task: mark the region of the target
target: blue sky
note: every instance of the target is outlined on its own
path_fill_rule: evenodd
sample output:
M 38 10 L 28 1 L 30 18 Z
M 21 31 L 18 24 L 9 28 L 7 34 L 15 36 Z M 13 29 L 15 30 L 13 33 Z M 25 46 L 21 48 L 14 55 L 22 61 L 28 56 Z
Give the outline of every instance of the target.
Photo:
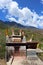
M 0 20 L 8 21 L 12 22 L 10 21 L 14 21 L 23 25 L 28 26 L 32 26 L 43 29 L 43 0 L 0 0 Z

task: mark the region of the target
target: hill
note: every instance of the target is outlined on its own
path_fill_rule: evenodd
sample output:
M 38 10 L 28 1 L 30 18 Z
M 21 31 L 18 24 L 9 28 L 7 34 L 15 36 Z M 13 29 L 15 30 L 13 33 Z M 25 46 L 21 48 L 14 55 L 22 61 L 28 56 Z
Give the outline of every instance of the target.
M 29 29 L 27 28 L 32 29 L 30 28 L 34 29 L 38 29 L 37 28 L 30 26 L 25 26 L 19 23 L 14 22 L 16 21 L 9 22 L 11 21 L 4 21 L 0 20 L 0 28 L 5 28 L 13 26 L 14 27 L 22 28 L 26 28 Z
M 6 21 L 4 21 L 0 20 L 0 28 L 7 28 L 12 27 L 10 26 L 22 28 L 26 26 L 24 26 L 22 25 L 13 21 L 12 22 Z
M 39 29 L 31 26 L 24 26 L 20 24 L 13 21 L 12 22 L 6 21 L 4 21 L 0 20 L 0 29 L 3 29 L 12 27 L 16 28 L 20 28 L 28 30 L 33 33 L 37 33 L 36 32 L 39 34 L 43 35 L 43 29 Z
M 21 27 L 24 31 L 26 36 L 26 40 L 29 40 L 31 37 L 33 33 L 33 38 L 32 39 L 33 41 L 37 41 L 41 44 L 39 45 L 43 50 L 43 29 L 39 29 L 34 27 L 28 26 L 24 26 L 20 24 L 15 22 L 11 22 L 7 21 L 5 22 L 1 20 L 0 21 L 0 48 L 1 46 L 0 50 L 1 48 L 0 53 L 0 57 L 4 57 L 5 45 L 6 40 L 5 39 L 5 31 L 7 27 L 9 31 L 8 35 L 11 35 L 11 28 L 13 25 L 15 34 L 17 33 L 18 34 L 20 28 L 21 30 Z

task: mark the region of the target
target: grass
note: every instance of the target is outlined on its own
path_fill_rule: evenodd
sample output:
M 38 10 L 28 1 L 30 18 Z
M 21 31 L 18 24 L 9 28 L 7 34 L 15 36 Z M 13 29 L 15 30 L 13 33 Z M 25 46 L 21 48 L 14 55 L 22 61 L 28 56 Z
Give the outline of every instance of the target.
M 39 58 L 43 61 L 43 53 L 39 53 L 37 54 Z
M 31 31 L 27 29 L 24 29 L 26 37 L 26 38 L 28 41 L 31 37 L 33 33 L 33 39 L 32 37 L 33 41 L 38 41 L 40 43 L 39 48 L 43 49 L 43 35 L 42 35 L 36 31 L 36 32 Z M 5 52 L 5 45 L 6 47 L 5 41 L 6 43 L 5 34 L 5 29 L 0 29 L 0 58 L 4 58 Z M 15 29 L 15 34 L 18 34 L 19 32 L 19 28 L 15 28 L 14 31 Z M 8 31 L 9 31 L 8 34 L 11 35 L 11 28 L 9 28 Z

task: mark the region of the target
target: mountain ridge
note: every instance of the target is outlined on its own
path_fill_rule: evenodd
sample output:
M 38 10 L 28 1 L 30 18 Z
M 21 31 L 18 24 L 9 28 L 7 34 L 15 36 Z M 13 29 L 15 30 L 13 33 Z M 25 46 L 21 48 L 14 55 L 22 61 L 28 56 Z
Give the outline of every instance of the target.
M 25 26 L 19 23 L 14 22 L 16 21 L 9 22 L 11 21 L 4 21 L 0 20 L 0 25 L 3 25 L 0 27 L 5 26 L 2 28 L 12 26 L 22 28 L 35 28 L 38 29 L 36 27 L 30 26 Z

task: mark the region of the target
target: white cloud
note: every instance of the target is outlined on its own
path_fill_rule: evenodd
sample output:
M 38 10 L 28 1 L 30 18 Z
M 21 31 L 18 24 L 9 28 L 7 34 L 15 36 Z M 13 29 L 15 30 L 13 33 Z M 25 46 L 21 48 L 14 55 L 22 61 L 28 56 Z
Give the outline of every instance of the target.
M 10 0 L 0 0 L 0 9 L 3 9 L 1 10 L 5 12 L 6 8 L 8 12 L 6 16 L 5 17 L 11 21 L 16 21 L 14 22 L 20 23 L 27 26 L 31 26 L 43 28 L 43 16 L 39 16 L 35 11 L 32 12 L 29 8 L 25 7 L 21 9 L 20 10 L 19 5 L 16 1 Z M 42 1 L 43 1 L 43 0 L 42 0 Z
M 42 5 L 43 4 L 43 0 L 41 0 Z
M 12 3 L 12 0 L 0 0 L 0 9 L 3 9 L 7 7 L 5 6 L 8 6 L 11 1 Z
M 41 13 L 43 14 L 43 10 Z
M 42 22 L 40 19 L 39 22 L 39 27 L 43 29 L 43 19 Z
M 8 7 L 8 14 L 13 15 L 11 16 L 16 16 L 17 18 L 18 12 L 18 4 L 17 3 L 12 1 Z
M 9 22 L 14 21 L 18 22 L 17 21 L 15 18 L 11 17 L 7 18 L 11 21 Z
M 43 16 L 38 17 L 42 20 L 43 20 Z
M 36 22 L 39 17 L 37 13 L 35 11 L 33 14 L 33 22 Z

